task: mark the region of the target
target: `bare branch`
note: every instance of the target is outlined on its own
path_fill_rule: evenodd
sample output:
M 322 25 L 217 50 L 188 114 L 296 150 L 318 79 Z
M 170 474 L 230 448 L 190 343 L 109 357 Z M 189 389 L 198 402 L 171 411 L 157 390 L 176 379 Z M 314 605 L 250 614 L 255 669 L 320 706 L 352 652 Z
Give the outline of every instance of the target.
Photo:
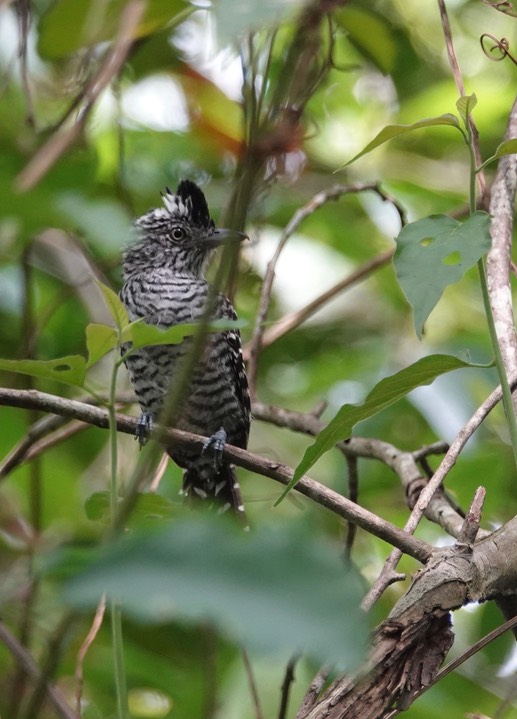
M 425 542 L 410 536 L 390 523 L 308 477 L 304 476 L 296 486 L 297 491 L 341 517 L 352 522 L 418 560 L 424 562 L 431 556 L 433 548 Z M 0 404 L 28 409 L 38 409 L 51 413 L 75 418 L 93 425 L 106 429 L 109 423 L 107 410 L 99 408 L 74 400 L 66 399 L 33 390 L 17 390 L 0 388 Z M 293 470 L 288 466 L 267 459 L 230 445 L 225 445 L 224 456 L 237 465 L 286 485 L 292 480 Z M 194 447 L 200 451 L 207 439 L 198 435 L 178 430 L 166 430 L 166 442 L 174 445 Z M 137 424 L 136 418 L 118 414 L 116 418 L 118 431 L 134 435 Z
M 507 155 L 500 159 L 495 179 L 491 190 L 490 211 L 493 217 L 491 226 L 492 246 L 487 256 L 487 283 L 497 336 L 505 369 L 508 376 L 515 375 L 517 371 L 517 336 L 515 330 L 510 282 L 511 278 L 511 260 L 513 225 L 513 218 L 517 185 L 517 155 Z M 510 113 L 505 140 L 517 138 L 517 98 Z M 514 396 L 513 403 L 517 411 L 517 400 Z
M 454 465 L 460 453 L 467 442 L 490 412 L 502 398 L 502 391 L 499 385 L 475 412 L 466 424 L 459 432 L 432 478 L 419 495 L 412 512 L 405 526 L 406 531 L 413 532 L 418 524 L 423 514 L 427 512 L 433 498 L 447 475 Z M 372 607 L 384 590 L 391 582 L 391 577 L 402 555 L 395 548 L 391 553 L 380 576 L 363 600 L 362 605 L 365 610 Z M 485 536 L 484 532 L 478 536 Z M 461 531 L 462 522 L 459 530 Z
M 298 656 L 295 656 L 290 658 L 287 664 L 281 689 L 281 698 L 280 707 L 278 715 L 278 719 L 286 719 L 289 702 L 289 697 L 292 684 L 294 680 L 294 669 L 298 660 Z
M 445 0 L 438 0 L 439 9 L 449 62 L 454 79 L 460 96 L 466 95 L 460 68 L 457 59 L 454 47 L 451 28 L 445 3 Z M 479 145 L 479 134 L 473 118 L 470 114 L 468 120 L 472 134 L 475 158 L 478 167 L 482 165 L 482 160 Z M 486 197 L 487 189 L 483 170 L 477 174 L 477 178 L 482 198 L 482 204 L 486 207 Z
M 366 262 L 351 273 L 338 283 L 302 308 L 286 315 L 263 332 L 261 344 L 262 349 L 272 344 L 289 332 L 297 328 L 318 311 L 332 299 L 345 290 L 353 286 L 367 277 L 377 269 L 386 265 L 392 260 L 394 250 L 387 250 Z M 243 349 L 243 356 L 246 361 L 250 360 L 252 349 L 253 338 Z
M 262 287 L 262 291 L 253 334 L 248 347 L 247 354 L 249 361 L 248 373 L 251 395 L 254 399 L 255 393 L 258 359 L 263 344 L 262 340 L 264 332 L 263 323 L 267 318 L 277 262 L 287 242 L 303 221 L 317 210 L 330 201 L 336 200 L 347 194 L 369 191 L 377 193 L 383 200 L 391 202 L 397 210 L 403 225 L 405 220 L 404 211 L 394 198 L 383 191 L 377 183 L 359 183 L 348 185 L 335 185 L 328 189 L 318 193 L 304 206 L 297 210 L 283 231 L 278 245 L 273 256 L 268 264 Z M 316 308 L 309 306 L 308 317 L 336 294 L 360 279 L 378 266 L 377 264 L 361 274 L 359 278 L 351 279 L 347 278 L 337 286 L 318 299 Z M 303 317 L 298 324 L 303 321 Z

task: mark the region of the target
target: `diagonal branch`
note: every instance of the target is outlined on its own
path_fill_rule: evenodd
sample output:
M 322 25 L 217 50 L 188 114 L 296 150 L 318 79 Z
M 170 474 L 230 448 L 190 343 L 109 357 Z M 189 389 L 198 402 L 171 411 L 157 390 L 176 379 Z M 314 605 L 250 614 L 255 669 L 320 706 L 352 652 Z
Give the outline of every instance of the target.
M 434 550 L 429 544 L 414 537 L 314 480 L 304 476 L 295 487 L 298 491 L 330 511 L 355 524 L 420 561 L 425 563 Z M 108 411 L 104 409 L 73 400 L 66 399 L 33 390 L 19 390 L 0 388 L 0 405 L 39 410 L 74 418 L 107 430 L 109 423 Z M 288 466 L 227 444 L 224 450 L 225 457 L 235 464 L 287 486 L 292 479 L 294 471 Z M 175 429 L 165 431 L 166 442 L 178 446 L 187 446 L 201 451 L 206 439 L 201 436 Z M 116 418 L 118 431 L 134 435 L 137 424 L 136 418 L 118 414 Z
M 385 192 L 378 183 L 357 183 L 348 185 L 337 184 L 316 194 L 308 203 L 296 211 L 283 231 L 276 250 L 268 264 L 262 287 L 261 296 L 253 334 L 247 349 L 247 356 L 249 360 L 248 375 L 251 397 L 255 398 L 255 393 L 259 354 L 263 344 L 264 324 L 268 314 L 276 267 L 280 256 L 287 242 L 303 221 L 317 210 L 329 202 L 337 200 L 347 194 L 372 191 L 378 195 L 382 200 L 390 202 L 395 208 L 403 226 L 405 222 L 405 212 L 393 197 Z M 346 278 L 342 287 L 333 288 L 316 302 L 316 308 L 309 306 L 308 316 L 339 292 L 363 277 L 363 273 L 357 278 Z M 368 268 L 366 274 L 376 268 L 380 264 L 375 264 Z M 302 318 L 295 326 L 299 324 L 307 317 Z M 384 259 L 382 263 L 389 261 L 389 257 Z
M 0 641 L 6 646 L 22 669 L 32 680 L 39 681 L 42 675 L 40 670 L 33 658 L 24 646 L 15 638 L 4 624 L 0 623 Z M 67 703 L 58 688 L 46 683 L 44 687 L 47 699 L 52 705 L 58 716 L 64 719 L 78 719 L 78 716 Z
M 15 184 L 20 191 L 27 191 L 41 180 L 59 158 L 82 134 L 89 114 L 100 94 L 119 73 L 133 44 L 136 29 L 144 11 L 146 4 L 145 0 L 131 0 L 124 8 L 121 15 L 119 30 L 114 42 L 107 54 L 104 62 L 97 73 L 90 82 L 84 94 L 84 105 L 80 112 L 77 120 L 71 127 L 61 130 L 54 134 L 50 138 L 29 162 L 15 180 Z

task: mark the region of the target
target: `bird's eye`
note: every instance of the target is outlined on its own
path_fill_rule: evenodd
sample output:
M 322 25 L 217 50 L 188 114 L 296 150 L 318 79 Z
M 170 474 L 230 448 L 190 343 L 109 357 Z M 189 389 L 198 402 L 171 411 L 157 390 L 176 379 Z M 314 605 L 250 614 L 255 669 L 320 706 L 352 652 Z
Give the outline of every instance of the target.
M 174 227 L 171 233 L 173 241 L 179 241 L 183 239 L 185 235 L 185 234 L 184 230 L 180 227 Z

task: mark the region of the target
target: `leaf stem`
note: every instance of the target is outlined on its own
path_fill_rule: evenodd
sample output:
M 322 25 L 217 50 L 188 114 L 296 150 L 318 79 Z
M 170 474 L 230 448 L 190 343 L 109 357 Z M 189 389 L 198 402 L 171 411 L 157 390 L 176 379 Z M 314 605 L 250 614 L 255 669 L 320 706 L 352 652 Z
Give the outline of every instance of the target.
M 114 659 L 115 684 L 117 703 L 117 719 L 128 719 L 128 714 L 127 689 L 124 662 L 123 646 L 122 623 L 122 615 L 120 606 L 115 600 L 111 600 L 110 604 L 111 624 Z

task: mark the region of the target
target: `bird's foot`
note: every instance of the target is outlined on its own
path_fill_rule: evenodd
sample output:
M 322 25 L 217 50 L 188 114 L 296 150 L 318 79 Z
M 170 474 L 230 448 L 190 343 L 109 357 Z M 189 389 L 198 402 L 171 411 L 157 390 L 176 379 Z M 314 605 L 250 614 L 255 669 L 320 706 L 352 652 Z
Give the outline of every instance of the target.
M 135 430 L 135 439 L 137 439 L 139 443 L 140 447 L 143 447 L 146 443 L 152 431 L 153 425 L 153 417 L 152 413 L 148 412 L 143 412 L 140 416 L 138 420 L 137 426 Z
M 223 457 L 223 452 L 227 437 L 227 434 L 222 426 L 217 432 L 207 439 L 202 448 L 202 455 L 207 451 L 211 452 L 213 456 L 214 466 L 217 470 L 221 466 Z

